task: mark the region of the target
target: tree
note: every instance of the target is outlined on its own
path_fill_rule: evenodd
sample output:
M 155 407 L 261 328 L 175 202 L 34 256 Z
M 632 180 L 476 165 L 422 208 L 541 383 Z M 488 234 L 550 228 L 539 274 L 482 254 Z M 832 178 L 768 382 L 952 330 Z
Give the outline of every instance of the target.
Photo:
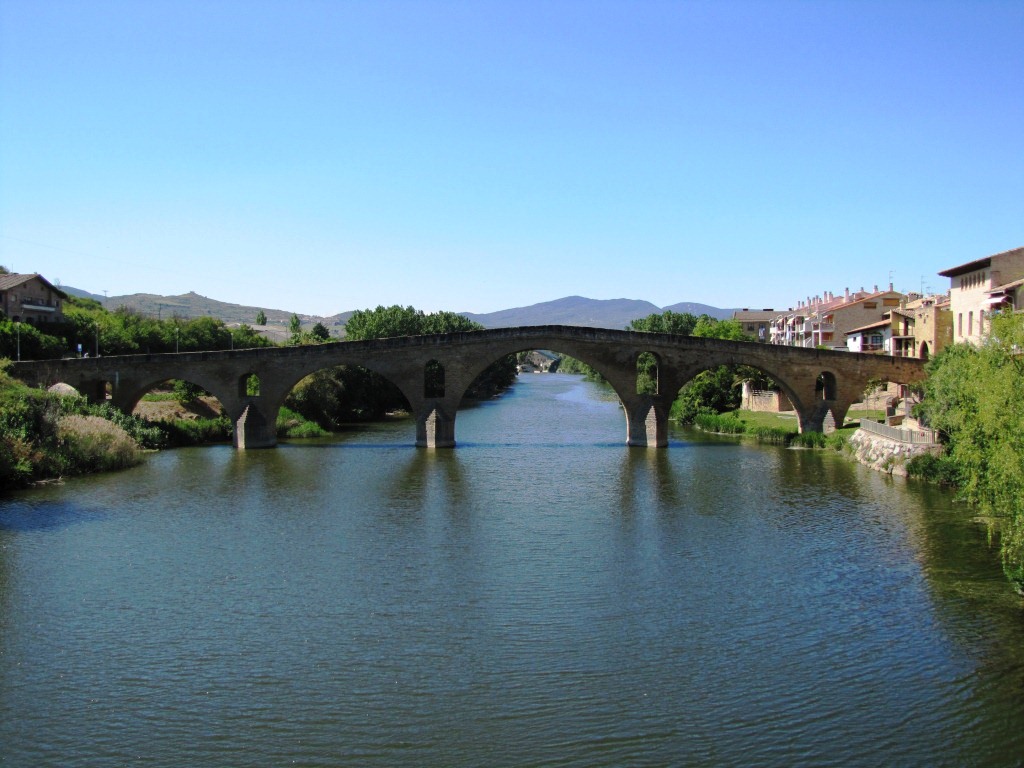
M 929 424 L 941 431 L 946 441 L 947 467 L 954 467 L 959 496 L 994 519 L 1000 530 L 1001 553 L 1004 570 L 1017 589 L 1024 590 L 1024 466 L 1024 316 L 1004 312 L 993 315 L 989 337 L 979 349 L 967 344 L 953 345 L 929 361 L 921 410 Z
M 188 405 L 197 401 L 200 397 L 207 393 L 201 387 L 185 380 L 175 379 L 173 385 L 173 394 L 176 401 L 183 405 Z
M 257 313 L 255 320 L 255 325 L 267 325 L 267 317 L 263 309 L 260 309 Z
M 321 322 L 317 322 L 310 331 L 309 336 L 314 340 L 318 342 L 325 342 L 330 340 L 330 333 L 328 328 Z
M 289 323 L 289 330 L 291 338 L 290 340 L 292 344 L 298 344 L 301 338 L 301 320 L 298 315 L 293 313 L 291 316 Z

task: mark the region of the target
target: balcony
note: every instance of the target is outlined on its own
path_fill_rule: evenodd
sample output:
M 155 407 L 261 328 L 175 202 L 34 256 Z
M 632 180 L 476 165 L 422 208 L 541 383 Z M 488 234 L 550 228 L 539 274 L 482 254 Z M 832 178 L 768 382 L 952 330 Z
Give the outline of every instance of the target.
M 40 303 L 30 300 L 22 301 L 21 307 L 23 311 L 43 312 L 54 313 L 56 312 L 56 307 L 50 306 L 46 304 Z

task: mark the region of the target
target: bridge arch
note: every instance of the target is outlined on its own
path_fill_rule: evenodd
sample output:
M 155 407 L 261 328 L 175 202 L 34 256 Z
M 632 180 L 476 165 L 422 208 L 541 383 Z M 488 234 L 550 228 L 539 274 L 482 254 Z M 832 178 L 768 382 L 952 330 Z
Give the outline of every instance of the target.
M 306 380 L 321 374 L 330 374 L 345 369 L 359 369 L 377 377 L 388 386 L 392 386 L 404 401 L 404 406 L 412 412 L 416 403 L 423 399 L 426 386 L 426 364 L 419 366 L 409 366 L 404 377 L 385 365 L 372 360 L 348 361 L 330 361 L 315 361 L 319 364 L 294 366 L 274 379 L 273 391 L 265 394 L 261 403 L 268 413 L 272 410 L 275 416 L 291 395 L 299 391 Z M 311 381 L 307 386 L 314 386 L 317 382 Z M 331 386 L 341 386 L 336 381 Z
M 418 431 L 417 444 L 432 447 L 449 447 L 455 445 L 454 430 L 455 416 L 472 382 L 490 365 L 506 356 L 536 349 L 544 349 L 579 360 L 594 369 L 614 391 L 622 406 L 626 422 L 627 445 L 667 445 L 667 416 L 671 401 L 664 403 L 661 395 L 637 392 L 637 364 L 641 350 L 628 350 L 625 355 L 617 355 L 612 359 L 598 348 L 576 343 L 571 339 L 551 337 L 530 340 L 509 339 L 507 343 L 491 345 L 471 357 L 467 357 L 459 363 L 459 376 L 451 383 L 442 409 L 430 413 L 426 431 Z M 439 439 L 429 430 L 440 430 L 442 417 L 445 421 L 443 428 L 443 439 Z

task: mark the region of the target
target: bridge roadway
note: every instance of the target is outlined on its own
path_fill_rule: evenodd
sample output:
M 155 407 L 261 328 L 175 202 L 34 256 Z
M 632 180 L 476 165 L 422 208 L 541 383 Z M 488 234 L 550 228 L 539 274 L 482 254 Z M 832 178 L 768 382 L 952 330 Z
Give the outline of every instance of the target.
M 776 381 L 795 407 L 801 431 L 821 431 L 828 412 L 840 427 L 851 404 L 860 400 L 870 379 L 909 384 L 925 378 L 922 360 L 664 334 L 567 326 L 531 326 L 303 346 L 17 362 L 11 365 L 11 374 L 34 386 L 68 383 L 95 403 L 109 397 L 113 405 L 129 413 L 148 390 L 169 379 L 182 379 L 200 386 L 218 399 L 234 425 L 234 445 L 240 449 L 275 446 L 277 413 L 291 389 L 304 377 L 326 367 L 356 364 L 377 372 L 395 384 L 405 394 L 416 422 L 416 446 L 454 447 L 456 413 L 465 392 L 478 373 L 503 356 L 525 350 L 544 349 L 572 356 L 592 366 L 610 383 L 624 406 L 628 446 L 666 447 L 668 411 L 679 389 L 700 371 L 728 363 L 759 368 Z M 647 351 L 657 358 L 657 394 L 637 394 L 637 357 Z M 429 362 L 443 367 L 444 391 L 425 392 L 425 371 Z M 246 383 L 253 374 L 259 379 L 259 395 L 248 395 Z

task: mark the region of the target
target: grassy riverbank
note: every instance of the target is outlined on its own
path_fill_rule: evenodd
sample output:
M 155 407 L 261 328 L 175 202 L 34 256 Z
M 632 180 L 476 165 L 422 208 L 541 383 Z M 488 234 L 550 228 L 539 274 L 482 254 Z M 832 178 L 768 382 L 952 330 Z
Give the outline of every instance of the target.
M 147 450 L 231 441 L 232 425 L 216 406 L 200 400 L 182 404 L 160 394 L 149 396 L 147 406 L 158 406 L 163 417 L 152 419 L 122 413 L 108 404 L 89 404 L 82 396 L 34 389 L 10 377 L 0 365 L 0 492 L 25 487 L 37 482 L 69 476 L 122 469 L 141 463 Z M 296 438 L 326 435 L 320 427 L 283 407 L 278 418 L 278 436 Z
M 829 435 L 814 432 L 800 433 L 797 420 L 795 415 L 747 411 L 739 409 L 718 414 L 698 414 L 694 420 L 694 426 L 702 431 L 721 434 L 741 435 L 753 438 L 758 442 L 796 447 L 842 449 L 848 435 L 857 429 L 856 425 L 843 428 Z
M 26 486 L 34 482 L 65 476 L 125 468 L 141 462 L 145 448 L 159 448 L 166 440 L 161 430 L 135 417 L 123 415 L 108 405 L 90 405 L 82 398 L 33 389 L 13 379 L 0 366 L 0 491 Z

